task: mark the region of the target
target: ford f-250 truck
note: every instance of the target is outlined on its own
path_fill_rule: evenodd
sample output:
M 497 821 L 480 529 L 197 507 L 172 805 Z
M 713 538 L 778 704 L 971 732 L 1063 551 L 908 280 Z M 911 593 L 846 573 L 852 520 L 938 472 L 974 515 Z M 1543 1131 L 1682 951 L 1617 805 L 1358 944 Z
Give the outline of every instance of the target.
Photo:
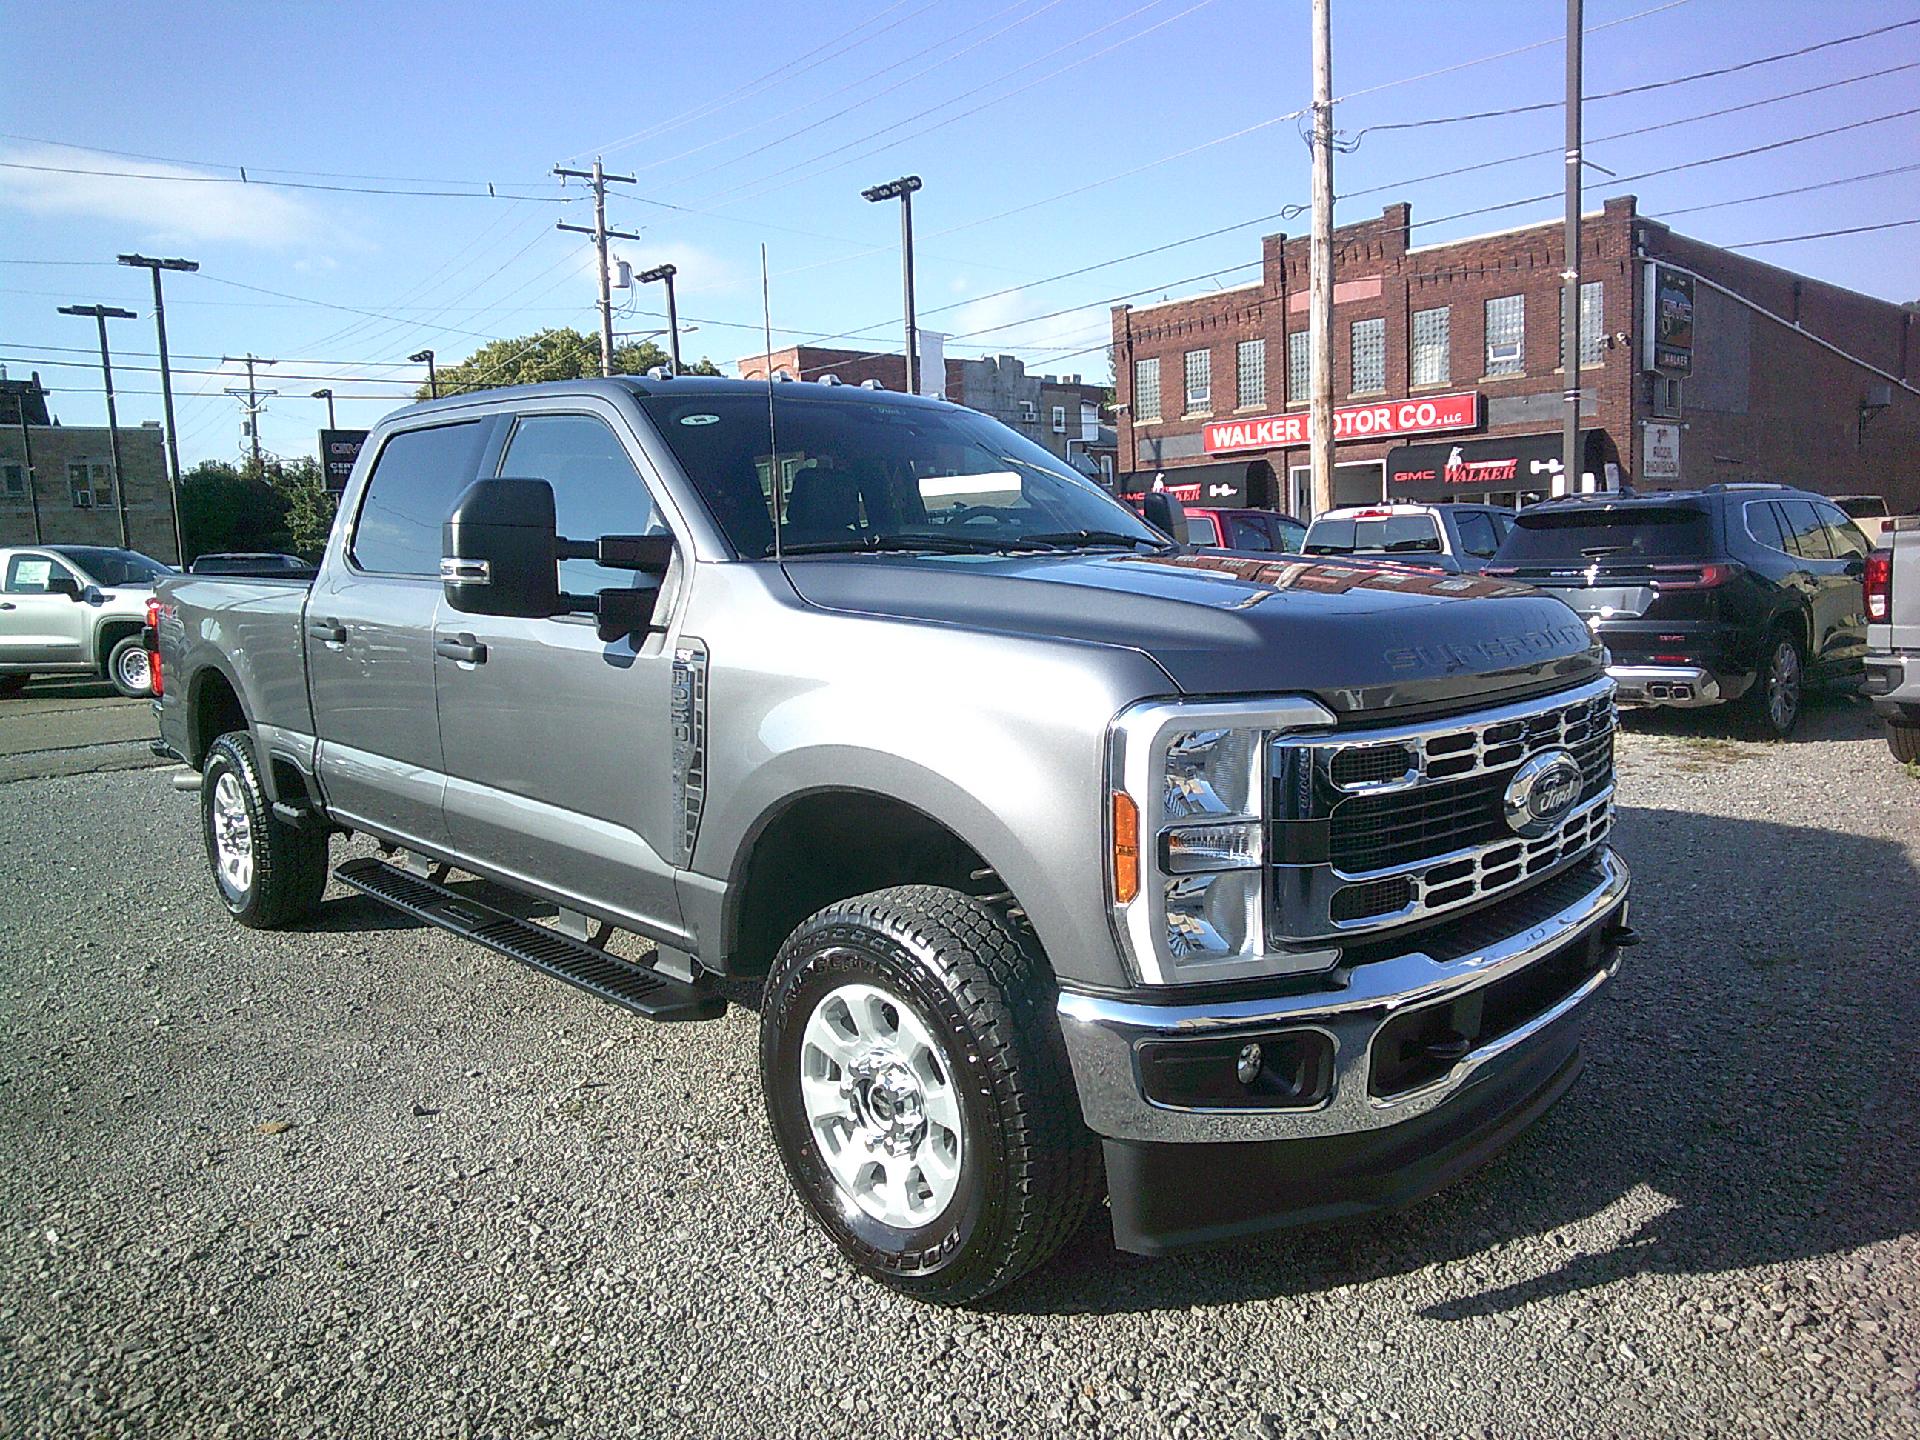
M 1007 427 L 954 404 L 848 386 L 653 377 L 506 389 L 407 408 L 373 430 L 312 584 L 186 576 L 163 581 L 156 609 L 161 745 L 197 772 L 205 847 L 219 898 L 242 924 L 294 924 L 321 900 L 331 834 L 354 831 L 381 845 L 333 872 L 350 886 L 659 1020 L 709 1018 L 758 983 L 761 1077 L 771 1131 L 796 1192 L 857 1268 L 906 1292 L 954 1304 L 985 1296 L 1043 1261 L 1104 1194 L 1118 1245 L 1143 1254 L 1406 1202 L 1480 1163 L 1552 1104 L 1578 1072 L 1580 1026 L 1627 944 L 1628 871 L 1612 850 L 1614 701 L 1599 645 L 1561 601 L 1508 581 L 1298 560 L 1278 563 L 1188 551 Z

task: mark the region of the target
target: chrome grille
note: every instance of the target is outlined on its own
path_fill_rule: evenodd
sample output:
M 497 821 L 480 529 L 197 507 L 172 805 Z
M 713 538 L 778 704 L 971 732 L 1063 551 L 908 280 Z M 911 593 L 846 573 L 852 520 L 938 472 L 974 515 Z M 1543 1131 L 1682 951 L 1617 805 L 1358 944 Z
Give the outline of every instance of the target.
M 1601 844 L 1612 822 L 1614 705 L 1612 683 L 1603 678 L 1573 692 L 1419 725 L 1277 737 L 1271 749 L 1273 852 L 1271 933 L 1291 941 L 1324 940 L 1428 918 L 1543 879 Z M 1507 821 L 1503 801 L 1514 770 L 1538 753 L 1566 749 L 1579 765 L 1583 778 L 1578 800 L 1554 831 L 1536 838 L 1522 838 Z

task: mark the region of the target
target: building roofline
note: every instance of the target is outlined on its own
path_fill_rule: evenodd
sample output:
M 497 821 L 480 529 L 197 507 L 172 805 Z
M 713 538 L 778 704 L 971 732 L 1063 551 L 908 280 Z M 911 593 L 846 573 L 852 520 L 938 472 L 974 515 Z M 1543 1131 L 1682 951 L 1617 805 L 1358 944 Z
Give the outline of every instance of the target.
M 1525 232 L 1530 230 L 1561 227 L 1565 223 L 1563 217 L 1548 219 L 1416 246 L 1408 246 L 1405 253 L 1411 255 Z M 1582 221 L 1605 219 L 1605 210 L 1584 211 L 1581 216 Z
M 1264 287 L 1264 278 L 1233 287 L 1226 287 L 1215 291 L 1199 292 L 1190 296 L 1156 302 L 1148 305 L 1125 307 L 1137 315 L 1161 308 L 1190 303 L 1196 300 L 1213 296 L 1236 293 L 1247 290 L 1258 290 Z
M 1899 312 L 1906 308 L 1904 303 L 1848 287 L 1812 274 L 1749 256 L 1744 252 L 1681 231 L 1654 216 L 1639 217 L 1671 235 L 1703 248 L 1769 271 L 1790 281 L 1810 281 L 1832 291 Z

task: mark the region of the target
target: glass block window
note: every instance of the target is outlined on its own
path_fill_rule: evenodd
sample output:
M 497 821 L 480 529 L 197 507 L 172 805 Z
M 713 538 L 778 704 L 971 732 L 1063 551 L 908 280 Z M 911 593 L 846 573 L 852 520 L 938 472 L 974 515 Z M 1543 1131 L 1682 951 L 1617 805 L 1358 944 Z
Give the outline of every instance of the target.
M 23 497 L 26 491 L 24 466 L 18 463 L 7 463 L 0 466 L 0 490 L 8 497 Z
M 1186 351 L 1184 358 L 1185 412 L 1189 414 L 1206 411 L 1210 408 L 1211 390 L 1211 352 L 1205 349 Z
M 1241 408 L 1263 407 L 1266 402 L 1266 345 L 1264 340 L 1249 340 L 1238 343 L 1236 354 L 1236 405 Z
M 1361 395 L 1383 392 L 1386 387 L 1384 318 L 1375 318 L 1353 322 L 1351 329 L 1351 394 Z
M 1579 334 L 1578 363 L 1583 366 L 1601 364 L 1603 356 L 1605 335 L 1603 328 L 1604 308 L 1603 283 L 1596 281 L 1581 284 L 1579 299 Z
M 1488 299 L 1485 303 L 1485 339 L 1486 355 L 1485 374 L 1490 376 L 1524 373 L 1524 295 L 1512 295 Z
M 1305 403 L 1309 398 L 1311 378 L 1310 332 L 1301 330 L 1290 333 L 1287 338 L 1288 373 L 1287 380 L 1288 389 L 1287 400 L 1289 404 Z
M 1438 307 L 1414 312 L 1412 319 L 1411 382 L 1415 386 L 1446 384 L 1450 381 L 1450 307 Z
M 1161 417 L 1160 361 L 1156 358 L 1136 360 L 1134 367 L 1133 400 L 1133 417 L 1136 422 L 1158 421 Z

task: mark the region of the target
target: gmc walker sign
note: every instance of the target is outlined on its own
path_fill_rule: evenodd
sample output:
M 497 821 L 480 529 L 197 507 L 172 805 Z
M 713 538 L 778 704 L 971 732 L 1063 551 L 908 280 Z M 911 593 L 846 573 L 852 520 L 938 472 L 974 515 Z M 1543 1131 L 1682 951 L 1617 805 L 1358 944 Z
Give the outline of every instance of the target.
M 1334 412 L 1334 440 L 1345 441 L 1471 429 L 1480 425 L 1480 397 L 1477 391 L 1336 408 Z M 1211 422 L 1203 428 L 1203 447 L 1209 453 L 1306 446 L 1309 442 L 1310 418 L 1305 410 L 1272 416 Z

